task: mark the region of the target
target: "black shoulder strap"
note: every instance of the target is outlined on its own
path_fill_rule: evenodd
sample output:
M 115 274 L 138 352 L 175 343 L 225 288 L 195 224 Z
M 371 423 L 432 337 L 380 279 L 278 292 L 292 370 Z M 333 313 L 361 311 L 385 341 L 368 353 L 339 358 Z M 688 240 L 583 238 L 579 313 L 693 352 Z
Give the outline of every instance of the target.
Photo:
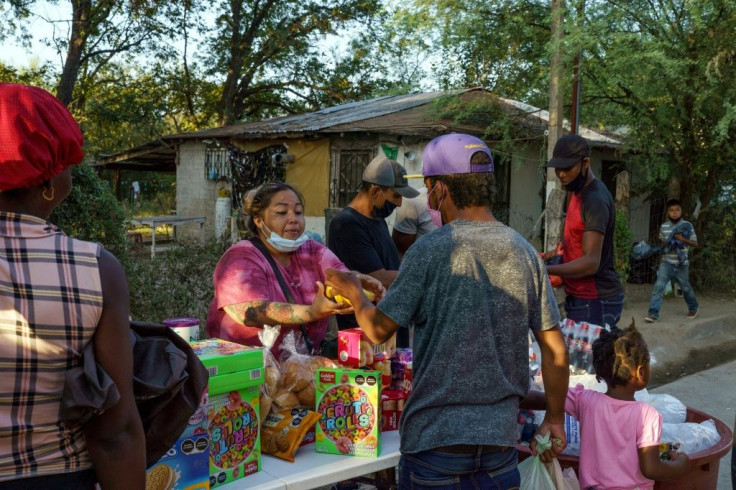
M 286 298 L 289 303 L 295 304 L 294 298 L 273 257 L 258 236 L 249 237 L 249 240 L 261 253 L 269 263 L 273 270 L 275 275 Z M 303 324 L 299 324 L 309 354 L 312 354 L 313 348 L 311 340 L 308 336 L 305 328 Z
M 249 237 L 249 240 L 261 253 L 267 260 L 272 268 L 277 279 L 288 302 L 294 304 L 295 301 L 273 257 L 258 236 Z

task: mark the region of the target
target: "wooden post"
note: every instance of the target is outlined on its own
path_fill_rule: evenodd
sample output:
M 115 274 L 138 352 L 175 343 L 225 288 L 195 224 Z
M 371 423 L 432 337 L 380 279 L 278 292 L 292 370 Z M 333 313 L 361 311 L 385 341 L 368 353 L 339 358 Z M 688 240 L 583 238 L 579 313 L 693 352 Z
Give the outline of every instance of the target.
M 629 217 L 630 195 L 630 175 L 628 171 L 625 170 L 620 172 L 616 176 L 616 186 L 615 205 L 617 210 L 621 210 L 627 218 Z
M 553 49 L 550 64 L 549 111 L 547 160 L 552 158 L 554 146 L 562 133 L 562 119 L 563 101 L 561 93 L 562 67 L 561 45 L 563 34 L 564 0 L 552 0 L 551 4 L 552 12 L 552 23 L 551 28 Z M 544 252 L 551 249 L 562 239 L 562 217 L 564 212 L 565 192 L 560 189 L 558 181 L 553 168 L 547 168 L 546 175 L 546 206 Z

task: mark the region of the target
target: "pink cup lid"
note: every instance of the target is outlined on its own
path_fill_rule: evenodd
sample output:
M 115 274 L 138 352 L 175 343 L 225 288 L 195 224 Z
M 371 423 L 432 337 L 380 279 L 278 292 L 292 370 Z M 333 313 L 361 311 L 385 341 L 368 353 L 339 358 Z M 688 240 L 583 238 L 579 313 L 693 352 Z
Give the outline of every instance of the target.
M 179 318 L 173 318 L 165 319 L 163 322 L 164 325 L 171 327 L 196 326 L 200 323 L 198 318 L 186 317 Z

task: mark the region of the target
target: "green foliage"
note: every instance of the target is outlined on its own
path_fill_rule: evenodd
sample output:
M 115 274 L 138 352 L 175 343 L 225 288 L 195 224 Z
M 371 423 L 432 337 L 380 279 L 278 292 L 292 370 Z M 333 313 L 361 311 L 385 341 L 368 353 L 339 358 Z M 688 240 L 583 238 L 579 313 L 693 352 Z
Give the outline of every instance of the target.
M 329 76 L 330 68 L 322 54 L 323 49 L 318 47 L 318 41 L 325 36 L 337 33 L 340 29 L 360 26 L 360 22 L 368 23 L 373 15 L 378 12 L 382 2 L 378 0 L 279 0 L 267 2 L 248 0 L 234 0 L 215 3 L 217 17 L 215 31 L 209 35 L 206 63 L 210 68 L 210 76 L 225 77 L 219 110 L 222 125 L 246 119 L 256 119 L 298 110 L 302 100 L 314 99 L 314 91 L 339 92 L 341 87 L 322 86 L 321 82 L 336 81 Z
M 696 287 L 724 292 L 736 292 L 736 239 L 736 187 L 730 186 L 730 193 L 724 192 L 724 198 L 715 204 L 711 215 L 713 220 L 712 226 L 708 227 L 704 236 L 698 235 L 698 242 L 704 246 L 691 252 L 691 280 Z
M 53 85 L 51 73 L 51 67 L 47 64 L 43 64 L 33 61 L 28 68 L 18 68 L 10 66 L 0 62 L 0 82 L 11 83 L 15 83 L 35 86 L 43 88 L 53 93 Z
M 58 226 L 67 234 L 76 238 L 100 243 L 119 258 L 123 258 L 127 249 L 124 212 L 107 183 L 101 180 L 93 168 L 84 163 L 73 167 L 73 184 L 71 193 L 64 202 L 55 209 L 49 220 Z
M 413 0 L 402 5 L 403 16 L 411 18 L 416 27 L 417 37 L 424 37 L 432 50 L 432 76 L 442 89 L 480 86 L 504 96 L 542 107 L 547 105 L 549 56 L 547 45 L 550 37 L 549 2 L 534 0 L 513 1 L 503 0 L 492 0 L 481 2 L 470 0 Z
M 736 2 L 720 0 L 677 0 L 669 2 L 650 2 L 646 0 L 632 0 L 628 2 L 596 2 L 586 5 L 585 22 L 580 26 L 570 26 L 566 47 L 574 52 L 584 51 L 583 118 L 592 118 L 589 108 L 607 107 L 601 112 L 610 124 L 625 126 L 627 147 L 635 151 L 647 172 L 650 184 L 671 181 L 679 181 L 681 199 L 687 208 L 692 208 L 697 199 L 704 203 L 711 202 L 716 196 L 719 181 L 733 179 L 736 169 L 732 163 L 736 157 L 736 148 L 732 143 L 736 120 L 733 115 L 736 98 L 732 89 L 736 81 L 736 67 L 733 56 L 733 26 L 736 22 Z M 695 228 L 711 227 L 710 207 L 705 205 Z
M 464 126 L 471 126 L 483 129 L 483 138 L 492 144 L 494 150 L 502 153 L 513 150 L 517 151 L 531 142 L 533 138 L 541 138 L 540 132 L 531 130 L 526 121 L 525 112 L 505 108 L 495 97 L 484 94 L 475 95 L 472 93 L 468 94 L 446 96 L 436 100 L 432 108 L 433 113 L 438 119 L 452 121 L 453 125 Z
M 167 318 L 187 316 L 199 318 L 203 327 L 208 309 L 214 295 L 213 275 L 217 262 L 228 246 L 224 241 L 217 241 L 213 239 L 203 246 L 197 241 L 178 241 L 169 249 L 156 255 L 152 260 L 149 256 L 147 247 L 143 247 L 140 254 L 131 255 L 131 260 L 126 261 L 125 266 L 131 293 L 131 314 L 135 320 L 159 322 Z
M 629 259 L 633 242 L 633 235 L 630 229 L 628 217 L 623 210 L 617 209 L 615 218 L 614 239 L 614 268 L 620 279 L 623 283 L 627 282 L 629 269 Z

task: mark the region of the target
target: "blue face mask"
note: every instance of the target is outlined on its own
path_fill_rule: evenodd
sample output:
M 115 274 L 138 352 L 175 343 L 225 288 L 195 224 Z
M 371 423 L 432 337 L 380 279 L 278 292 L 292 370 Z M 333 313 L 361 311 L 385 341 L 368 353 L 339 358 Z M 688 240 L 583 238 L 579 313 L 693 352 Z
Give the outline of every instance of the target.
M 286 253 L 294 252 L 306 242 L 310 238 L 305 232 L 295 240 L 286 239 L 268 229 L 264 222 L 263 227 L 271 234 L 266 241 L 270 244 L 278 251 Z

